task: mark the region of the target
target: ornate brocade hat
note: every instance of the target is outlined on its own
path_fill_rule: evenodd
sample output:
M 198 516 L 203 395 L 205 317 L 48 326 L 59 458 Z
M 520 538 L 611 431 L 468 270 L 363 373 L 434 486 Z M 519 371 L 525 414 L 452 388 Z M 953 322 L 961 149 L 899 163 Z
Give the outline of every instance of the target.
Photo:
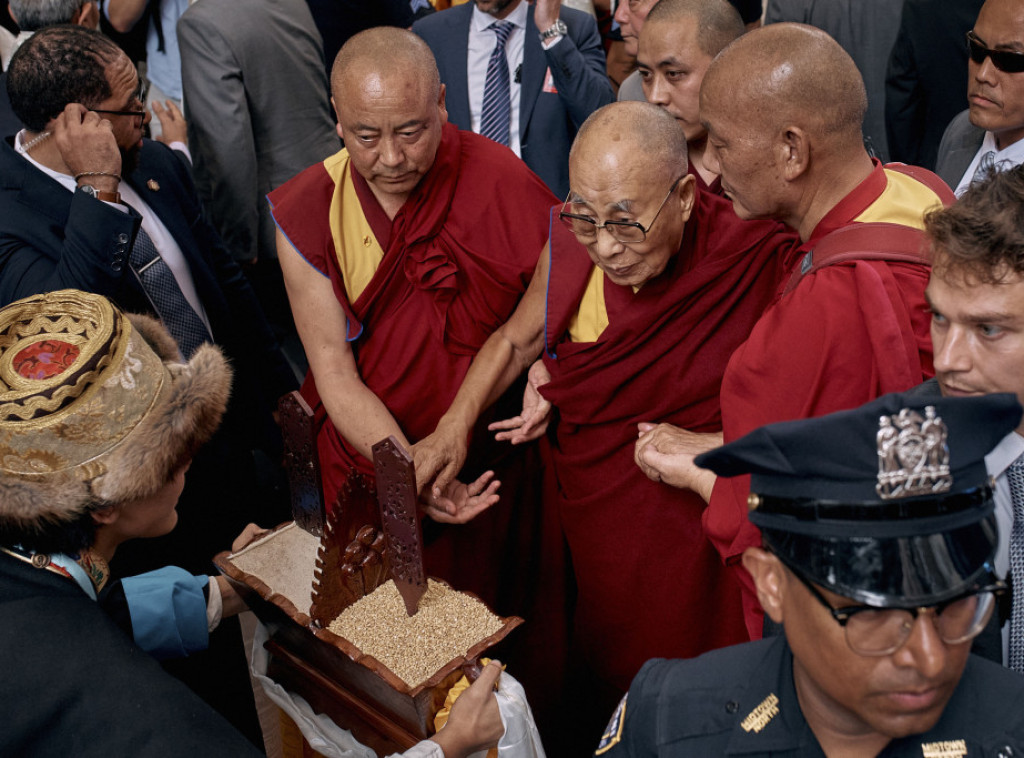
M 941 603 L 990 581 L 998 534 L 985 456 L 1021 422 L 1022 410 L 1015 396 L 1006 394 L 966 398 L 946 398 L 889 394 L 856 409 L 815 418 L 768 425 L 697 458 L 695 463 L 725 477 L 751 473 L 750 520 L 761 529 L 764 544 L 793 570 L 840 595 L 874 606 L 926 606 Z
M 19 529 L 41 523 L 73 520 L 92 502 L 118 503 L 150 495 L 166 483 L 171 473 L 215 432 L 230 393 L 231 371 L 219 348 L 203 344 L 187 363 L 183 363 L 174 341 L 159 322 L 147 316 L 127 316 L 102 296 L 73 290 L 62 290 L 20 300 L 0 310 L 0 519 Z

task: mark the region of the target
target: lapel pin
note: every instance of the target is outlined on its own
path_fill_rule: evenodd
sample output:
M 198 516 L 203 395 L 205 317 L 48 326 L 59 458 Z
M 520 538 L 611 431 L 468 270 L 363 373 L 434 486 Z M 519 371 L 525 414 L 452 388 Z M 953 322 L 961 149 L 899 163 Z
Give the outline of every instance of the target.
M 146 182 L 148 189 L 155 192 L 160 190 L 160 186 L 158 182 L 154 179 L 150 179 Z

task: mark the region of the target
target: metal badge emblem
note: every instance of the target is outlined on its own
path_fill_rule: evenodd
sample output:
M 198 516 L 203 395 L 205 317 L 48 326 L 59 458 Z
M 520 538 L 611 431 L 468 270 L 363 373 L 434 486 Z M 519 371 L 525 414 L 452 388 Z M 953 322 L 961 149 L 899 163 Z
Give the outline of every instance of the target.
M 935 494 L 949 491 L 953 485 L 949 465 L 948 430 L 942 419 L 938 417 L 934 406 L 926 406 L 924 418 L 915 410 L 904 408 L 898 414 L 880 416 L 876 439 L 879 469 L 875 491 L 883 499 Z

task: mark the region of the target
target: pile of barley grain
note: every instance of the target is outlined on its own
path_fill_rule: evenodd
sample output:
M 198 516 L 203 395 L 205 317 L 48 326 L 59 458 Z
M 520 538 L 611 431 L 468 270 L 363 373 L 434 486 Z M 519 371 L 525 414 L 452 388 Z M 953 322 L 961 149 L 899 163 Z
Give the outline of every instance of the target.
M 365 654 L 373 656 L 412 688 L 423 682 L 454 658 L 465 655 L 469 648 L 500 629 L 503 623 L 482 602 L 428 579 L 428 588 L 421 599 L 418 612 L 412 618 L 407 615 L 404 603 L 393 581 L 389 580 L 374 591 L 347 608 L 329 626 L 330 631 L 348 640 Z

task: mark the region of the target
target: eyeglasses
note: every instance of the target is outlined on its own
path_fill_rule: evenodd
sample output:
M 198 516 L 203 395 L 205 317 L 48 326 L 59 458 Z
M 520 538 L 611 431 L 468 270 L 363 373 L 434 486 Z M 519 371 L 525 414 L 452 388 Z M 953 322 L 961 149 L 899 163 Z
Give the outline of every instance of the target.
M 140 78 L 136 89 L 132 96 L 132 100 L 139 103 L 141 110 L 110 110 L 93 108 L 89 109 L 93 112 L 101 114 L 144 118 L 147 112 L 145 108 L 145 102 L 148 86 L 146 82 Z
M 844 629 L 847 644 L 853 652 L 863 656 L 878 657 L 892 654 L 901 648 L 909 637 L 917 617 L 923 614 L 932 615 L 932 621 L 941 640 L 948 645 L 960 644 L 974 638 L 984 629 L 995 607 L 995 597 L 1005 592 L 1007 588 L 1004 582 L 999 581 L 973 590 L 963 595 L 933 606 L 904 608 L 880 608 L 872 606 L 858 605 L 834 608 L 807 578 L 787 564 L 790 571 L 830 613 Z
M 651 222 L 646 228 L 637 221 L 607 221 L 600 224 L 588 216 L 564 212 L 569 202 L 569 194 L 563 204 L 559 217 L 562 221 L 577 237 L 582 242 L 588 242 L 596 239 L 599 230 L 603 228 L 617 241 L 625 244 L 642 243 L 653 226 L 665 205 L 676 189 L 679 183 L 685 177 L 679 177 L 672 185 Z
M 996 50 L 985 47 L 972 30 L 966 34 L 970 57 L 973 62 L 979 65 L 983 63 L 986 57 L 991 59 L 992 63 L 997 70 L 1008 73 L 1019 73 L 1024 72 L 1024 52 L 1019 52 L 1007 50 Z

